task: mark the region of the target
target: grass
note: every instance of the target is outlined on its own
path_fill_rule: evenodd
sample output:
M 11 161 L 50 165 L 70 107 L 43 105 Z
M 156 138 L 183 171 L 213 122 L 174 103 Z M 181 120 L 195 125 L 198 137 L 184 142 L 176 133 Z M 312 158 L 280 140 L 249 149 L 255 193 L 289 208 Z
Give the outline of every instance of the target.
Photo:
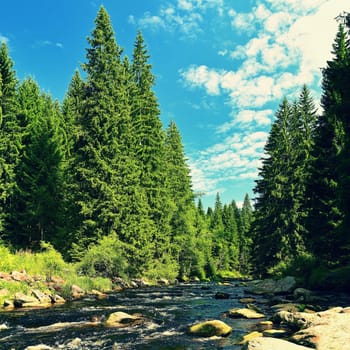
M 79 275 L 79 266 L 75 264 L 71 264 L 64 261 L 60 253 L 55 250 L 50 244 L 43 243 L 41 252 L 36 253 L 29 251 L 20 251 L 13 253 L 6 247 L 0 244 L 0 272 L 10 273 L 13 271 L 25 271 L 27 275 L 32 277 L 37 276 L 41 276 L 33 281 L 22 282 L 12 281 L 7 281 L 0 278 L 0 290 L 4 290 L 0 295 L 0 305 L 2 305 L 5 299 L 10 299 L 17 292 L 29 293 L 31 289 L 38 289 L 42 291 L 47 291 L 49 287 L 46 282 L 49 282 L 53 276 L 60 276 L 64 281 L 60 295 L 65 298 L 69 298 L 71 293 L 71 285 L 77 285 L 85 291 L 98 290 L 104 292 L 112 290 L 112 283 L 110 279 L 101 277 L 92 277 Z

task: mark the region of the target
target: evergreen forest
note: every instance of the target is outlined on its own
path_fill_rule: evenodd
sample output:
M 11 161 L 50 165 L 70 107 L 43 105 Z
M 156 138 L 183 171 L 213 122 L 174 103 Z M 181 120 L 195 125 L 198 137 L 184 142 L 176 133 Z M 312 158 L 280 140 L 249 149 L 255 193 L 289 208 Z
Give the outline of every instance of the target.
M 66 261 L 81 262 L 82 272 L 88 275 L 110 277 L 117 276 L 180 279 L 226 277 L 294 273 L 313 275 L 325 271 L 350 268 L 350 15 L 341 16 L 332 52 L 333 57 L 323 69 L 321 111 L 316 110 L 316 104 L 307 86 L 303 86 L 295 101 L 282 100 L 276 113 L 266 145 L 254 192 L 254 206 L 247 194 L 240 209 L 234 200 L 224 205 L 218 193 L 213 208 L 204 208 L 201 199 L 192 188 L 190 173 L 180 133 L 173 120 L 165 129 L 162 125 L 157 97 L 153 89 L 155 81 L 148 51 L 141 32 L 137 33 L 131 58 L 125 55 L 118 44 L 106 9 L 101 7 L 96 16 L 94 29 L 88 38 L 85 63 L 74 73 L 62 104 L 43 91 L 33 78 L 18 81 L 6 44 L 1 44 L 0 52 L 0 243 L 15 251 L 24 250 L 39 251 L 45 241 L 60 252 Z

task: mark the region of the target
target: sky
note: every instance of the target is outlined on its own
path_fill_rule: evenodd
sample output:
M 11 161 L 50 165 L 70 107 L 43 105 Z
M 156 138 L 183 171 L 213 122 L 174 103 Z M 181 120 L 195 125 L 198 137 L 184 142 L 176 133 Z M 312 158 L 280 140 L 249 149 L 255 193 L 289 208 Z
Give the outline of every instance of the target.
M 278 106 L 285 96 L 292 101 L 297 98 L 304 83 L 308 86 L 318 107 L 321 93 L 321 69 L 332 56 L 331 52 L 338 25 L 335 18 L 344 11 L 350 12 L 350 0 L 112 0 L 13 0 L 9 1 L 1 0 L 0 41 L 6 41 L 19 79 L 33 77 L 45 91 L 62 102 L 74 71 L 86 61 L 87 38 L 92 32 L 97 11 L 102 4 L 110 15 L 118 44 L 124 49 L 124 54 L 131 57 L 137 31 L 141 30 L 147 46 L 156 81 L 154 90 L 158 98 L 164 129 L 172 119 L 180 130 L 195 192 L 201 195 L 204 206 L 213 206 L 218 192 L 223 203 L 228 203 L 234 200 L 240 205 L 246 193 L 253 199 L 253 192 L 264 147 Z

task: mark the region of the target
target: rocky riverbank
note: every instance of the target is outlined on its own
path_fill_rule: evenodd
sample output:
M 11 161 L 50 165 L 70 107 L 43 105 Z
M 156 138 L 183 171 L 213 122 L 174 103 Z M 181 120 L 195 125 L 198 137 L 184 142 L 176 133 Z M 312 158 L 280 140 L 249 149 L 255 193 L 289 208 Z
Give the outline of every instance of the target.
M 192 288 L 202 295 L 201 290 L 212 295 L 210 300 L 221 308 L 224 304 L 232 308 L 222 312 L 211 310 L 213 318 L 207 317 L 203 308 L 203 317 L 185 325 L 189 339 L 209 339 L 204 341 L 219 339 L 226 339 L 233 344 L 235 349 L 258 350 L 303 350 L 307 349 L 330 350 L 347 350 L 350 343 L 350 308 L 347 303 L 350 298 L 340 299 L 336 296 L 321 294 L 298 287 L 293 276 L 278 280 L 262 280 L 216 284 L 193 284 L 192 286 L 178 285 L 174 297 L 182 296 L 184 291 Z M 5 304 L 8 311 L 24 308 L 45 308 L 71 300 L 91 300 L 95 303 L 102 299 L 117 298 L 134 294 L 147 295 L 155 286 L 148 288 L 149 284 L 144 278 L 127 281 L 116 277 L 112 282 L 113 289 L 107 294 L 103 291 L 83 289 L 77 285 L 70 285 L 67 297 L 67 286 L 63 278 L 55 276 L 44 280 L 38 276 L 29 276 L 25 271 L 19 272 L 14 271 L 8 274 L 0 274 L 1 278 L 5 278 L 10 283 L 20 283 L 27 288 L 25 292 L 18 292 L 8 295 Z M 99 326 L 99 330 L 114 328 L 138 329 L 140 327 L 151 328 L 155 325 L 151 314 L 127 309 L 106 312 L 103 316 L 91 317 L 70 322 L 57 321 L 47 326 L 36 328 L 36 332 L 42 332 L 74 329 Z M 172 286 L 165 288 L 170 283 L 166 280 L 159 280 L 157 285 L 162 294 L 172 290 Z M 237 325 L 247 324 L 247 334 L 237 332 Z M 166 296 L 165 301 L 173 300 Z M 5 330 L 8 324 L 2 323 Z M 59 293 L 64 291 L 65 298 Z M 157 298 L 160 292 L 156 292 Z M 4 290 L 0 290 L 4 294 Z

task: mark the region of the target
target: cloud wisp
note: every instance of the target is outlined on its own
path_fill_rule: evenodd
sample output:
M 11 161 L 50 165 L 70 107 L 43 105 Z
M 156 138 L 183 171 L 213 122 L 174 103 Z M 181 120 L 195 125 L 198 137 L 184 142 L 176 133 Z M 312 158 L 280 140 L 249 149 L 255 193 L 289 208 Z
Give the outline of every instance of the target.
M 220 182 L 225 180 L 252 179 L 257 178 L 257 171 L 274 113 L 271 106 L 275 109 L 284 96 L 296 98 L 303 84 L 307 84 L 319 99 L 320 92 L 321 68 L 331 56 L 331 47 L 337 28 L 335 17 L 344 10 L 344 0 L 290 0 L 282 2 L 275 0 L 258 1 L 252 11 L 245 13 L 239 12 L 232 8 L 226 11 L 231 30 L 247 38 L 242 44 L 218 49 L 218 55 L 231 59 L 236 68 L 231 70 L 224 69 L 219 66 L 210 67 L 204 64 L 193 64 L 180 72 L 185 87 L 193 89 L 202 89 L 209 96 L 224 96 L 231 107 L 230 119 L 215 130 L 219 134 L 228 135 L 224 141 L 215 145 L 192 160 L 193 176 L 200 168 L 207 177 L 218 181 L 195 180 L 194 188 L 203 188 L 210 185 L 211 191 L 215 191 L 214 187 L 220 188 Z M 238 140 L 232 143 L 232 139 Z

